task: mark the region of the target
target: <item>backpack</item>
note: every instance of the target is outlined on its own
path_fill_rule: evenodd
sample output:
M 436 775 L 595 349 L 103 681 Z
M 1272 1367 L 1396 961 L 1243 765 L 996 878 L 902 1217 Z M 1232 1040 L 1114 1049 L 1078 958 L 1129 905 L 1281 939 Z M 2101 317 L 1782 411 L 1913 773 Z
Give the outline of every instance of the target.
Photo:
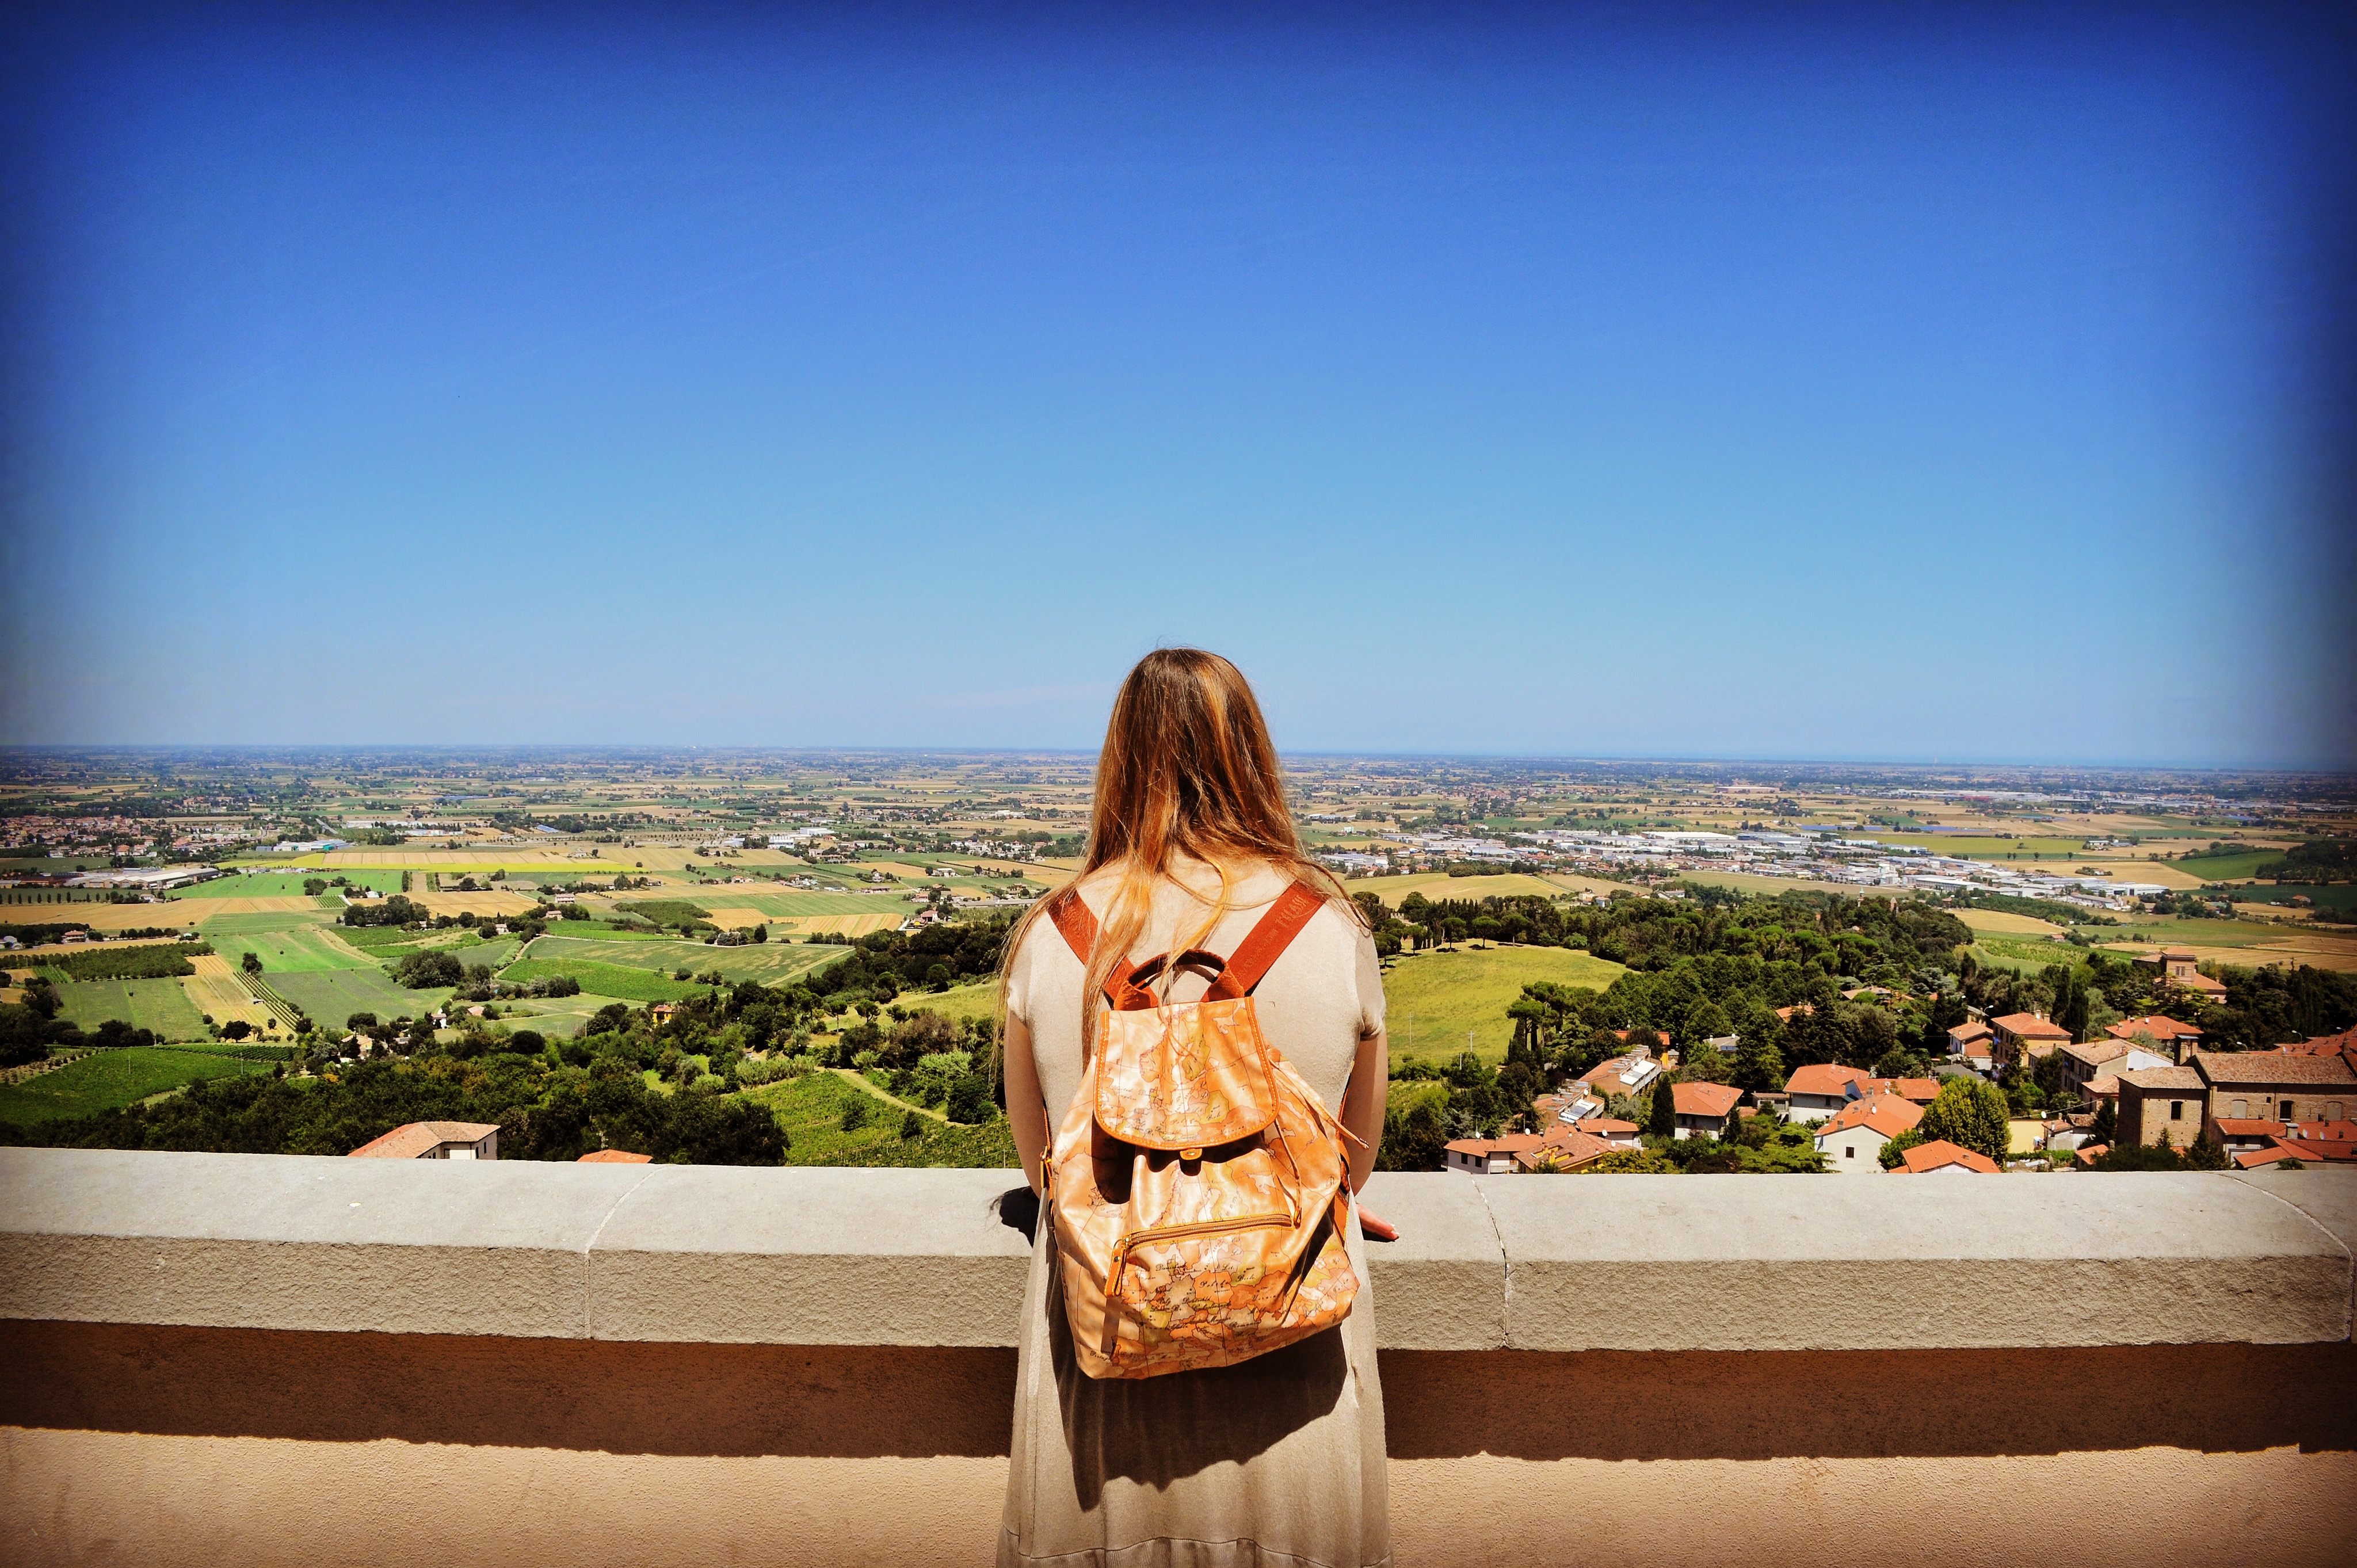
M 1092 1055 L 1052 1141 L 1045 1174 L 1060 1286 L 1078 1365 L 1090 1378 L 1136 1378 L 1231 1364 L 1278 1348 L 1336 1324 L 1348 1313 L 1359 1284 L 1344 1242 L 1350 1210 L 1342 1127 L 1316 1094 L 1262 1036 L 1251 992 L 1326 899 L 1298 882 L 1280 897 L 1229 959 L 1199 950 L 1149 959 L 1107 976 Z M 1066 890 L 1048 911 L 1085 968 L 1095 942 L 1098 921 L 1075 891 Z M 1168 969 L 1195 971 L 1212 982 L 1200 1001 L 1161 1004 L 1148 984 Z

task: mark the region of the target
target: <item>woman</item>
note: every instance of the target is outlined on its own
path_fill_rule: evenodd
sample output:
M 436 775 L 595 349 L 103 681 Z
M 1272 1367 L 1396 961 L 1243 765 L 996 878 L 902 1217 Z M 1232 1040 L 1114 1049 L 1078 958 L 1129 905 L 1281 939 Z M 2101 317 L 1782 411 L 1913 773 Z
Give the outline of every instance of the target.
M 1014 1139 L 1036 1191 L 1053 1122 L 1077 1092 L 1094 1026 L 1092 999 L 1115 962 L 1197 948 L 1228 954 L 1291 882 L 1306 881 L 1329 897 L 1253 993 L 1265 1036 L 1354 1134 L 1348 1184 L 1354 1194 L 1372 1170 L 1388 1077 L 1379 961 L 1357 908 L 1301 850 L 1265 725 L 1246 681 L 1228 660 L 1195 650 L 1161 650 L 1143 659 L 1118 693 L 1099 765 L 1088 858 L 1076 886 L 1100 933 L 1085 967 L 1038 906 L 1010 937 L 1001 976 L 1006 1103 Z M 1135 1380 L 1088 1378 L 1074 1363 L 1068 1326 L 1051 1285 L 1052 1229 L 1042 1217 L 1027 1292 L 1007 1500 L 997 1557 L 1002 1565 L 1053 1564 L 1060 1568 L 1363 1567 L 1389 1563 L 1384 1436 L 1371 1294 L 1357 1227 L 1348 1240 L 1360 1292 L 1340 1326 L 1236 1365 Z M 1389 1238 L 1391 1230 L 1361 1208 L 1356 1218 L 1369 1234 Z M 1168 994 L 1186 1002 L 1203 983 L 1189 975 Z

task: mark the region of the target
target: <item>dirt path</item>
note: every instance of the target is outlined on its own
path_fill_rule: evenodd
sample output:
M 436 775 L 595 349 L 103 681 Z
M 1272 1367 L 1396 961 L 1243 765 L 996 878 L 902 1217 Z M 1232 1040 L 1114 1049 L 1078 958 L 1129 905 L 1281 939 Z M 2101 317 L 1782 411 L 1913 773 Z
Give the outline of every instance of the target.
M 912 1111 L 937 1122 L 947 1123 L 945 1112 L 929 1110 L 924 1107 L 899 1099 L 869 1081 L 856 1069 L 826 1069 L 872 1097 L 907 1111 Z

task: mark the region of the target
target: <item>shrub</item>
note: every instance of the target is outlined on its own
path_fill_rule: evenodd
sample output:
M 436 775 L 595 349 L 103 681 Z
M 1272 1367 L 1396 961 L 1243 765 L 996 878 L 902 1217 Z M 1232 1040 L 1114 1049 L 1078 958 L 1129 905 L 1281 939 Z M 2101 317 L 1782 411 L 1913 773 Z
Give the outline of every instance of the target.
M 840 1122 L 841 1130 L 847 1133 L 858 1131 L 866 1125 L 870 1116 L 870 1101 L 863 1094 L 846 1104 L 842 1113 Z

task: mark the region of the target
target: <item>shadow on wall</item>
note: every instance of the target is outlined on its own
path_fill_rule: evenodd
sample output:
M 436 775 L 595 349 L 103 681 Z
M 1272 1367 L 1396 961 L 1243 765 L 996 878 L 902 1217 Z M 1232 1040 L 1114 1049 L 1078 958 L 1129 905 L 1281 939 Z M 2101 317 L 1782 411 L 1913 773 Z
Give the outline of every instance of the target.
M 38 1429 L 361 1442 L 382 1440 L 664 1455 L 1002 1457 L 1007 1452 L 1017 1358 L 1013 1349 L 650 1344 L 492 1337 L 323 1333 L 17 1321 L 0 1327 L 13 1351 L 0 1365 L 0 1423 Z M 1530 1459 L 1732 1459 L 2030 1455 L 2165 1446 L 2215 1454 L 2293 1446 L 2309 1453 L 2357 1450 L 2357 1348 L 2346 1344 L 1878 1352 L 1383 1352 L 1388 1448 L 1395 1459 L 1489 1455 Z

